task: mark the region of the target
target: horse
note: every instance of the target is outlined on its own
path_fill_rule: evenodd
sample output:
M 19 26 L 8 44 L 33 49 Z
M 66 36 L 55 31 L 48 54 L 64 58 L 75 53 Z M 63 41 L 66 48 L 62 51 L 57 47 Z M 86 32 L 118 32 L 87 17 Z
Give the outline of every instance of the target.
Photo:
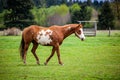
M 75 33 L 76 36 L 81 39 L 82 42 L 85 38 L 83 31 L 83 27 L 82 24 L 68 24 L 63 26 L 54 25 L 50 27 L 46 28 L 41 26 L 36 25 L 32 25 L 24 29 L 22 33 L 22 37 L 19 49 L 20 51 L 20 55 L 22 59 L 24 64 L 26 64 L 26 57 L 28 48 L 31 42 L 32 44 L 33 42 L 33 46 L 31 50 L 31 51 L 33 54 L 37 62 L 37 64 L 40 64 L 38 56 L 36 54 L 36 49 L 37 49 L 39 44 L 45 46 L 52 46 L 52 51 L 49 57 L 47 58 L 45 63 L 43 64 L 47 65 L 49 61 L 56 51 L 57 54 L 58 60 L 58 61 L 60 65 L 64 65 L 63 64 L 60 57 L 60 52 L 59 47 L 62 43 L 65 38 L 74 33 Z

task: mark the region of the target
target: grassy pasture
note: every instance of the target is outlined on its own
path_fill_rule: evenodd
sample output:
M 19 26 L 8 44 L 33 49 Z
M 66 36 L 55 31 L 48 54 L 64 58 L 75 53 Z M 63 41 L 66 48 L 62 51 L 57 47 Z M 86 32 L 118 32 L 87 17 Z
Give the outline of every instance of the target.
M 27 56 L 27 65 L 24 65 L 21 60 L 19 54 L 19 50 L 18 52 L 19 45 L 21 38 L 21 36 L 0 36 L 0 80 L 120 80 L 120 31 L 118 31 L 112 32 L 111 37 L 107 37 L 107 33 L 102 31 L 100 31 L 96 37 L 86 37 L 86 40 L 82 42 L 77 38 L 73 35 L 72 35 L 66 39 L 65 40 L 61 46 L 60 48 L 61 54 L 61 58 L 64 64 L 64 66 L 60 66 L 58 63 L 56 53 L 50 61 L 47 66 L 43 66 L 45 65 L 43 64 L 48 56 L 49 56 L 51 51 L 51 47 L 39 46 L 39 48 L 37 50 L 37 54 L 40 59 L 41 65 L 37 65 L 34 57 L 30 51 L 32 46 L 32 43 L 31 46 L 29 48 Z

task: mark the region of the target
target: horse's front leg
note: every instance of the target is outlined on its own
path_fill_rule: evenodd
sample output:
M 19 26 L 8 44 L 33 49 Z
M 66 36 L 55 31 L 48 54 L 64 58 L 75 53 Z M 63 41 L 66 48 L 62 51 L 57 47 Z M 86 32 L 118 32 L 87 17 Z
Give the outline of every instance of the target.
M 60 57 L 60 54 L 59 43 L 56 48 L 57 55 L 59 64 L 62 65 L 63 65 L 63 64 Z
M 40 64 L 39 61 L 39 59 L 37 55 L 36 54 L 36 50 L 38 46 L 38 43 L 34 42 L 33 43 L 33 47 L 31 51 L 36 59 L 38 66 Z
M 51 54 L 47 59 L 45 63 L 43 64 L 47 65 L 47 64 L 53 55 L 54 55 L 55 51 L 55 47 L 53 46 Z

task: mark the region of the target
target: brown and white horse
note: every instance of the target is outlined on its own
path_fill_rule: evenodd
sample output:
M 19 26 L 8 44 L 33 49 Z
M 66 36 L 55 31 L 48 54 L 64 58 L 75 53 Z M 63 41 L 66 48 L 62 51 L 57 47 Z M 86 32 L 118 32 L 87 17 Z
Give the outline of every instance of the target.
M 48 62 L 54 54 L 56 51 L 58 58 L 58 60 L 59 64 L 63 65 L 63 63 L 61 61 L 60 56 L 60 52 L 59 47 L 62 43 L 65 38 L 74 33 L 75 33 L 76 36 L 82 40 L 86 39 L 85 38 L 84 34 L 83 33 L 82 25 L 80 24 L 67 24 L 69 25 L 59 26 L 55 25 L 48 28 L 43 27 L 35 25 L 32 25 L 24 29 L 22 34 L 22 38 L 20 46 L 20 54 L 22 58 L 24 63 L 26 64 L 26 56 L 28 48 L 31 42 L 33 43 L 33 46 L 31 51 L 36 59 L 38 65 L 39 63 L 39 59 L 36 54 L 36 50 L 38 46 L 38 44 L 40 44 L 44 46 L 50 46 L 54 47 L 52 49 L 51 55 L 49 56 L 44 64 L 47 65 Z

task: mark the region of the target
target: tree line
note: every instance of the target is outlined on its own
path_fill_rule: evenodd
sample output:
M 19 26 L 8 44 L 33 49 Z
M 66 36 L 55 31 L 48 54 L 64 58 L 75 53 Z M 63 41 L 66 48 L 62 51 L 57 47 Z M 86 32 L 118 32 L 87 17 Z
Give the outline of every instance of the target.
M 120 22 L 119 24 L 120 18 L 120 3 L 118 0 L 104 1 L 106 2 L 101 1 L 99 2 L 96 0 L 93 1 L 89 0 L 83 2 L 80 0 L 0 0 L 0 22 L 0 28 L 1 26 L 6 27 L 14 27 L 12 26 L 18 27 L 22 29 L 30 25 L 35 24 L 43 26 L 60 25 L 62 25 L 70 23 L 79 23 L 76 21 L 83 20 L 98 20 L 98 29 L 108 29 L 109 26 L 112 29 L 120 29 Z M 97 13 L 97 18 L 95 19 L 91 16 L 95 14 L 94 11 L 98 12 Z M 93 25 L 91 24 L 85 23 L 87 24 L 83 25 L 89 27 Z

